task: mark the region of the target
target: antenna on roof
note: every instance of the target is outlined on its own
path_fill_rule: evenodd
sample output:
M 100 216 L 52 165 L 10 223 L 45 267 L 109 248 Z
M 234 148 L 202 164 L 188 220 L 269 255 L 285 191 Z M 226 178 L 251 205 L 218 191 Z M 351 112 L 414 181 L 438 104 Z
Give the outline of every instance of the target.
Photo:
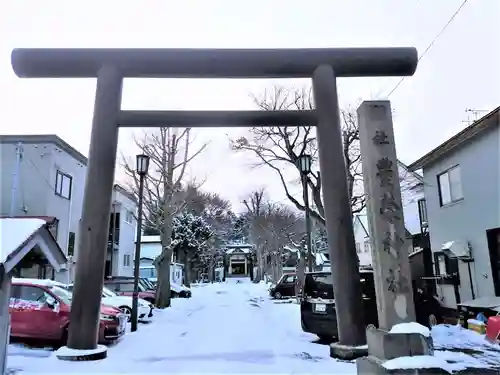
M 467 114 L 467 120 L 462 122 L 466 123 L 469 125 L 470 125 L 479 119 L 479 115 L 482 113 L 486 113 L 490 111 L 486 110 L 470 109 L 469 109 L 465 109 L 465 111 Z

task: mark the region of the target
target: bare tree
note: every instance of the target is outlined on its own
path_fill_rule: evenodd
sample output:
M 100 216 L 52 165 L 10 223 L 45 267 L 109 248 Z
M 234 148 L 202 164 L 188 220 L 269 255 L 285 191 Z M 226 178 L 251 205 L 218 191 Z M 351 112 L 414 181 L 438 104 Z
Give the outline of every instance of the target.
M 151 163 L 150 170 L 146 178 L 143 198 L 144 208 L 144 219 L 145 225 L 158 228 L 162 243 L 162 252 L 154 261 L 158 275 L 158 284 L 156 302 L 159 308 L 169 307 L 171 297 L 170 288 L 170 264 L 172 257 L 172 221 L 175 215 L 181 211 L 185 205 L 186 196 L 182 193 L 182 183 L 187 165 L 206 148 L 206 143 L 190 153 L 191 139 L 191 128 L 177 129 L 179 128 L 162 127 L 155 131 L 145 132 L 143 137 L 135 140 L 136 145 L 140 148 L 142 152 L 150 157 Z M 137 197 L 139 188 L 139 177 L 136 173 L 134 164 L 129 162 L 125 157 L 123 165 L 126 174 L 129 178 L 129 188 Z
M 287 206 L 277 203 L 270 202 L 266 198 L 264 189 L 258 189 L 249 193 L 249 197 L 243 201 L 247 209 L 247 219 L 249 226 L 250 241 L 256 246 L 256 256 L 258 271 L 255 279 L 260 280 L 266 271 L 275 280 L 280 277 L 282 272 L 283 258 L 283 247 L 291 244 L 299 239 L 303 232 L 304 225 L 300 218 Z
M 283 169 L 289 166 L 296 172 L 297 180 L 301 177 L 298 165 L 299 157 L 304 154 L 310 154 L 313 158 L 313 162 L 317 163 L 318 155 L 315 128 L 307 124 L 303 126 L 295 127 L 254 127 L 249 130 L 249 135 L 231 141 L 231 148 L 236 151 L 253 153 L 258 159 L 256 166 L 266 166 L 272 169 L 278 174 L 288 199 L 301 211 L 305 211 L 305 205 L 291 194 L 289 188 L 289 183 L 284 176 Z M 351 198 L 351 205 L 353 213 L 357 213 L 363 210 L 365 206 L 365 198 L 362 187 L 361 163 L 359 145 L 359 134 L 356 114 L 350 109 L 340 111 L 343 122 L 342 130 L 343 144 L 343 150 L 348 172 L 346 177 Z M 263 96 L 259 98 L 253 96 L 255 103 L 263 110 L 306 110 L 313 109 L 313 100 L 311 90 L 301 89 L 289 90 L 283 87 L 274 87 L 272 92 L 265 92 Z M 310 216 L 323 226 L 325 222 L 321 188 L 321 177 L 319 171 L 313 172 L 307 176 L 307 183 L 311 190 L 315 208 L 310 208 Z
M 264 230 L 263 223 L 263 218 L 261 214 L 263 209 L 264 202 L 263 202 L 265 190 L 266 189 L 260 188 L 249 193 L 247 198 L 244 199 L 243 202 L 247 209 L 247 214 L 246 214 L 249 226 L 249 236 L 250 241 L 255 247 L 255 255 L 257 262 L 257 275 L 254 275 L 254 278 L 259 281 L 263 279 L 265 268 L 264 248 L 263 231 Z

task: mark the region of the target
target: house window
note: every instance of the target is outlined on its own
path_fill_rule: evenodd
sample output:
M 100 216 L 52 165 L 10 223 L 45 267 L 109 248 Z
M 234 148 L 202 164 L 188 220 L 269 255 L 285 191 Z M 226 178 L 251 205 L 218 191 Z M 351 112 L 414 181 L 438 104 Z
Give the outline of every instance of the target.
M 68 256 L 72 256 L 74 255 L 75 237 L 75 233 L 73 232 L 69 232 L 68 246 L 67 253 Z
M 131 255 L 129 254 L 125 254 L 123 257 L 123 266 L 126 267 L 130 267 L 131 265 Z
M 58 170 L 56 174 L 55 193 L 57 195 L 63 198 L 67 199 L 71 199 L 72 181 L 72 177 L 69 175 L 62 172 Z
M 125 218 L 125 222 L 130 223 L 128 224 L 132 224 L 134 219 L 134 213 L 131 211 L 127 210 L 126 213 Z
M 439 175 L 438 176 L 438 181 L 440 201 L 440 205 L 443 206 L 456 201 L 463 199 L 462 184 L 461 185 L 460 166 L 456 166 Z
M 356 252 L 359 254 L 361 252 L 360 243 L 356 242 Z
M 364 242 L 364 250 L 366 253 L 370 252 L 370 244 L 368 240 Z

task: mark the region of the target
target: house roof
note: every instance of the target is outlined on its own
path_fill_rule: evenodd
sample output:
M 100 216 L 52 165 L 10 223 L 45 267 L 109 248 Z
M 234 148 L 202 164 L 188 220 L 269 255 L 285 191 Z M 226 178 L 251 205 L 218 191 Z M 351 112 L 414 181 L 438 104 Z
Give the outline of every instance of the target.
M 0 143 L 17 143 L 32 144 L 49 143 L 55 145 L 66 152 L 74 158 L 81 163 L 86 166 L 89 160 L 81 153 L 58 136 L 54 134 L 50 134 L 28 135 L 24 134 L 22 135 L 0 135 Z
M 231 243 L 226 245 L 226 248 L 252 248 L 253 246 L 252 244 L 244 243 Z
M 423 181 L 423 176 L 417 172 L 409 169 L 409 167 L 404 163 L 397 159 L 398 167 L 398 171 L 401 179 L 405 180 L 409 180 L 408 176 L 406 175 L 408 172 L 414 181 L 413 185 L 409 188 L 413 188 L 416 185 L 422 184 L 424 180 Z M 405 172 L 402 176 L 401 169 Z
M 358 214 L 356 215 L 355 215 L 353 220 L 355 225 L 356 221 L 357 222 L 361 225 L 365 233 L 366 237 L 370 237 L 369 232 L 369 228 L 367 216 L 366 214 Z M 405 234 L 407 238 L 413 237 L 412 236 L 412 234 L 407 230 L 409 229 L 405 228 Z
M 236 253 L 240 253 L 249 254 L 251 250 L 251 247 L 238 247 L 234 248 L 230 248 L 226 250 L 226 254 L 230 255 Z
M 114 183 L 114 190 L 115 190 L 129 199 L 136 204 L 137 204 L 137 201 L 135 195 L 131 192 L 119 184 Z
M 46 224 L 53 224 L 56 219 L 56 217 L 50 216 L 28 216 L 30 215 L 24 216 L 14 216 L 14 217 L 7 215 L 0 215 L 0 219 L 7 218 L 26 219 L 40 219 L 46 222 Z
M 500 107 L 498 107 L 478 120 L 425 155 L 408 166 L 409 170 L 413 171 L 421 169 L 429 164 L 438 160 L 450 152 L 462 146 L 480 134 L 499 125 L 500 123 Z
M 27 253 L 37 246 L 42 252 L 55 270 L 60 270 L 67 261 L 66 257 L 49 231 L 45 220 L 37 218 L 19 218 L 19 217 L 0 218 L 0 261 L 4 266 L 5 272 L 10 272 L 24 257 Z

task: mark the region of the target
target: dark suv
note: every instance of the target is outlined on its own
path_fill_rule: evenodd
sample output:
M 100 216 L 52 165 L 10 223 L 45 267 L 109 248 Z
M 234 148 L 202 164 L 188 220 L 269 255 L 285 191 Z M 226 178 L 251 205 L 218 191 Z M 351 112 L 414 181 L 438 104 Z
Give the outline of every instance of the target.
M 315 334 L 321 339 L 326 341 L 330 341 L 337 336 L 337 325 L 332 276 L 330 272 L 312 272 L 305 275 L 304 287 L 302 291 L 301 306 L 301 323 L 303 331 Z M 378 320 L 373 279 L 373 273 L 360 271 L 363 297 L 363 307 L 365 318 L 368 324 L 377 324 Z
M 333 290 L 333 280 L 330 272 L 313 272 L 311 273 L 306 273 L 304 285 L 301 297 L 301 323 L 303 331 L 317 335 L 321 339 L 327 341 L 331 341 L 338 336 L 334 295 Z M 442 322 L 442 318 L 441 305 L 435 297 L 425 292 L 419 288 L 414 288 L 414 294 L 417 322 L 427 326 L 437 324 Z M 372 324 L 378 327 L 378 318 L 373 270 L 360 270 L 363 308 L 366 326 Z

